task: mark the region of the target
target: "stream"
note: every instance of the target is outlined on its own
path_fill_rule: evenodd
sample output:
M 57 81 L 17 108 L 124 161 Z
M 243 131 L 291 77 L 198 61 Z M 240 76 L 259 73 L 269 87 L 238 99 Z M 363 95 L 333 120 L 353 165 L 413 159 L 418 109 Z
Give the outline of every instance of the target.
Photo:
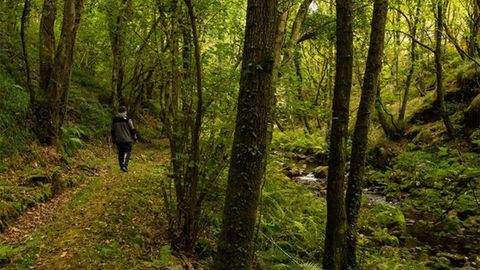
M 414 252 L 421 250 L 428 250 L 429 256 L 435 257 L 439 257 L 450 262 L 452 267 L 456 267 L 473 266 L 467 269 L 478 269 L 479 264 L 471 253 L 469 248 L 464 247 L 464 244 L 476 245 L 477 241 L 464 235 L 462 240 L 458 240 L 456 234 L 446 229 L 444 237 L 438 238 L 436 233 L 429 231 L 425 222 L 425 218 L 421 216 L 415 216 L 415 212 L 409 213 L 404 213 L 406 220 L 406 229 L 403 241 L 401 245 L 415 250 Z M 283 173 L 287 176 L 294 182 L 307 188 L 318 196 L 326 197 L 328 168 L 326 157 L 310 156 L 301 154 L 276 152 L 275 154 L 283 159 Z M 385 187 L 372 184 L 372 180 L 363 188 L 364 203 L 368 207 L 373 207 L 386 204 L 396 208 L 401 209 L 405 198 L 400 194 L 394 198 L 387 198 L 384 193 Z M 432 267 L 436 265 L 437 258 L 430 261 Z M 479 234 L 473 233 L 473 237 Z
M 327 178 L 317 178 L 313 172 L 309 172 L 305 174 L 291 178 L 294 181 L 300 184 L 304 185 L 318 195 L 326 196 Z M 367 199 L 369 205 L 387 204 L 394 205 L 394 202 L 389 202 L 383 194 L 377 193 L 378 189 L 371 189 L 365 188 L 363 190 L 363 194 Z
M 328 172 L 327 161 L 326 157 L 314 157 L 300 154 L 288 153 L 281 153 L 277 152 L 276 154 L 285 158 L 290 162 L 287 163 L 293 163 L 293 166 L 284 166 L 283 173 L 297 183 L 305 186 L 310 190 L 319 196 L 326 197 L 327 183 L 327 176 Z M 398 207 L 400 203 L 388 201 L 383 193 L 382 194 L 383 187 L 371 186 L 363 189 L 363 195 L 367 200 L 368 205 L 388 204 Z

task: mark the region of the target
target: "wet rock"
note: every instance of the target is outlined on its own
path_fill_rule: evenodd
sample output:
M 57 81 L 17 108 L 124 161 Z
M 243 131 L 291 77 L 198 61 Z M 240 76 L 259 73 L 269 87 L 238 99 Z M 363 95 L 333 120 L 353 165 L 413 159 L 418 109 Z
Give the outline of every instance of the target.
M 303 175 L 303 170 L 299 168 L 295 168 L 287 167 L 284 170 L 284 174 L 289 177 L 292 178 L 298 177 L 302 175 Z
M 313 174 L 316 178 L 327 178 L 328 174 L 328 166 L 319 166 L 314 169 Z

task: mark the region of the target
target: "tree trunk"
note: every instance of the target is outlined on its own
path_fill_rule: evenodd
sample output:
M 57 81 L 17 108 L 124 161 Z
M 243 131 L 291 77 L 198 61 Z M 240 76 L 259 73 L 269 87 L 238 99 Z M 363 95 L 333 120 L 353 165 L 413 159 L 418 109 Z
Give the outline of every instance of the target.
M 357 223 L 361 202 L 363 179 L 365 168 L 366 151 L 367 147 L 371 115 L 373 111 L 378 86 L 378 82 L 382 67 L 382 63 L 385 35 L 385 31 L 388 8 L 388 0 L 376 0 L 374 4 L 374 8 L 371 26 L 370 44 L 365 73 L 361 99 L 359 108 L 353 137 L 352 146 L 351 164 L 346 195 L 347 217 L 348 226 L 347 233 L 347 244 L 346 269 L 358 269 L 356 257 L 356 247 Z
M 297 98 L 300 103 L 301 104 L 305 107 L 305 101 L 303 93 L 303 76 L 301 68 L 301 54 L 300 52 L 297 48 L 295 51 L 294 62 L 296 73 L 298 79 L 297 92 Z M 311 134 L 311 128 L 309 124 L 307 115 L 305 111 L 303 111 L 307 108 L 300 108 L 299 115 L 300 116 L 301 122 L 303 122 L 306 133 Z
M 64 4 L 63 19 L 60 37 L 56 50 L 54 49 L 55 45 L 55 37 L 54 30 L 56 10 L 55 7 L 57 3 L 53 0 L 45 0 L 44 2 L 40 27 L 40 90 L 37 95 L 34 107 L 35 118 L 35 130 L 40 143 L 47 145 L 55 145 L 60 148 L 61 133 L 60 129 L 66 109 L 66 103 L 70 86 L 75 41 L 81 15 L 83 4 L 83 0 L 66 0 Z
M 336 30 L 337 41 L 336 42 L 337 53 L 336 60 L 336 71 L 334 91 L 332 121 L 329 152 L 329 166 L 327 190 L 327 222 L 326 229 L 325 250 L 323 264 L 324 268 L 328 270 L 333 269 L 341 269 L 345 258 L 346 215 L 345 206 L 345 182 L 346 160 L 346 147 L 348 136 L 348 129 L 350 96 L 352 85 L 353 61 L 353 36 L 352 13 L 353 4 L 351 0 L 336 0 L 336 7 L 337 12 L 336 19 L 337 23 Z
M 376 92 L 377 98 L 376 96 L 375 105 L 376 115 L 379 122 L 386 137 L 392 140 L 396 140 L 400 138 L 402 134 L 402 132 L 398 127 L 395 122 L 393 115 L 388 112 L 384 106 L 382 102 L 380 85 Z
M 267 149 L 268 122 L 271 112 L 273 91 L 272 82 L 272 73 L 274 58 L 273 53 L 278 21 L 276 17 L 278 13 L 276 9 L 277 1 L 263 0 L 248 0 L 247 18 L 240 85 L 235 132 L 231 158 L 223 219 L 223 224 L 215 264 L 215 269 L 226 269 L 230 270 L 243 269 L 251 269 L 254 255 L 254 245 L 253 241 L 261 184 L 265 168 L 265 161 Z
M 44 0 L 43 5 L 40 24 L 39 39 L 39 53 L 40 65 L 39 70 L 40 74 L 39 85 L 40 88 L 44 93 L 47 89 L 50 81 L 51 75 L 53 68 L 53 60 L 55 49 L 55 36 L 54 29 L 56 17 L 56 0 Z
M 130 0 L 122 0 L 115 23 L 114 27 L 111 33 L 112 62 L 111 94 L 111 102 L 113 107 L 116 108 L 120 105 L 119 104 L 124 102 L 123 97 L 123 84 L 125 69 L 124 55 L 125 37 L 125 32 L 124 28 L 126 19 L 130 9 Z
M 414 70 L 415 72 L 415 66 L 417 58 L 416 49 L 417 44 L 414 40 L 416 39 L 419 19 L 421 7 L 421 0 L 419 0 L 416 7 L 415 16 L 413 19 L 413 24 L 411 27 L 411 40 L 410 59 L 411 63 L 410 64 L 410 68 L 407 76 L 405 88 L 403 96 L 400 110 L 398 118 L 399 122 L 404 120 L 407 107 L 410 88 L 413 80 Z
M 186 194 L 188 196 L 185 203 L 188 207 L 185 212 L 185 221 L 183 225 L 181 238 L 183 243 L 183 252 L 192 253 L 197 239 L 200 207 L 197 202 L 198 198 L 199 169 L 200 157 L 200 134 L 202 122 L 203 110 L 202 78 L 201 57 L 200 45 L 198 35 L 196 20 L 192 2 L 191 0 L 184 0 L 187 7 L 192 31 L 194 50 L 196 85 L 197 90 L 196 97 L 197 97 L 196 102 L 195 121 L 191 137 L 191 150 L 189 163 L 186 174 L 187 187 Z
M 436 15 L 435 38 L 436 42 L 435 55 L 435 59 L 436 79 L 437 87 L 436 91 L 437 95 L 436 100 L 436 104 L 438 107 L 445 126 L 449 137 L 454 138 L 456 134 L 455 130 L 450 120 L 446 107 L 445 100 L 444 101 L 445 91 L 443 81 L 442 52 L 443 30 L 443 23 L 444 17 L 443 13 L 444 5 L 443 0 L 437 0 L 436 5 L 437 12 Z
M 21 32 L 20 30 L 21 37 L 23 56 L 25 65 L 27 84 L 27 88 L 29 92 L 30 98 L 30 108 L 33 108 L 35 101 L 35 90 L 33 86 L 31 75 L 31 69 L 29 56 L 27 46 L 26 33 L 26 29 L 28 24 L 31 6 L 30 0 L 25 0 L 22 14 L 21 23 Z

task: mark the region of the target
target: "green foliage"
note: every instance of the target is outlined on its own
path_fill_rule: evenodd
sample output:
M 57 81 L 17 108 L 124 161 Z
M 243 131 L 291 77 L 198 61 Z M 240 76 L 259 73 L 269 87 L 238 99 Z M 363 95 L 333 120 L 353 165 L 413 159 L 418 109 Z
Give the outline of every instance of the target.
M 62 128 L 62 134 L 63 146 L 64 150 L 67 155 L 71 156 L 77 152 L 80 148 L 84 146 L 84 141 L 83 143 L 82 138 L 88 137 L 85 135 L 87 135 L 85 131 L 81 129 L 82 128 L 78 126 L 74 126 L 70 127 L 66 126 Z
M 29 119 L 29 112 L 28 108 L 29 100 L 29 95 L 25 89 L 17 84 L 4 72 L 0 65 L 0 149 L 0 157 L 4 157 L 9 155 L 16 154 L 27 149 L 28 142 L 32 137 L 28 127 Z
M 296 129 L 294 130 L 289 130 L 282 132 L 276 130 L 273 135 L 272 148 L 277 150 L 281 150 L 285 151 L 298 153 L 311 154 L 326 153 L 328 149 L 327 145 L 325 141 L 325 136 L 320 133 L 307 134 L 300 129 Z
M 262 202 L 262 221 L 261 230 L 264 235 L 262 238 L 262 246 L 259 253 L 259 257 L 262 265 L 272 267 L 278 264 L 288 264 L 294 259 L 300 262 L 315 261 L 322 253 L 322 245 L 318 244 L 324 242 L 324 229 L 326 212 L 324 200 L 317 197 L 310 191 L 301 186 L 297 186 L 275 169 L 270 167 L 268 171 L 267 181 L 263 195 Z
M 10 257 L 13 249 L 12 248 L 11 246 L 7 245 L 0 244 L 0 266 L 1 266 L 8 263 L 10 261 Z

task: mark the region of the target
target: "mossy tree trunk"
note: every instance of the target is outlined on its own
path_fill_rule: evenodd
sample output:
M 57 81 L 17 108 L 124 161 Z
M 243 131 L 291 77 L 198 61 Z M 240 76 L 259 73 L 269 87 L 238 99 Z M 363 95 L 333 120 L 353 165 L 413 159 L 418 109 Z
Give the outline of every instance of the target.
M 35 95 L 35 102 L 33 109 L 35 120 L 35 131 L 41 144 L 60 146 L 61 133 L 60 129 L 66 113 L 66 106 L 70 85 L 76 36 L 80 22 L 81 14 L 84 0 L 67 0 L 64 2 L 63 19 L 60 37 L 58 44 L 55 49 L 55 35 L 54 31 L 56 14 L 56 0 L 44 0 L 40 26 L 40 67 L 39 90 Z
M 345 194 L 346 150 L 348 135 L 349 109 L 352 84 L 353 60 L 353 36 L 352 13 L 353 5 L 352 0 L 337 0 L 336 3 L 336 34 L 337 38 L 336 43 L 337 52 L 336 59 L 336 71 L 333 102 L 333 107 L 329 154 L 329 165 L 327 191 L 327 218 L 325 248 L 323 263 L 324 268 L 328 270 L 333 269 L 341 269 L 345 258 L 346 215 L 345 204 Z
M 273 94 L 272 79 L 272 73 L 274 58 L 273 54 L 278 22 L 277 1 L 265 0 L 248 0 L 247 20 L 243 53 L 243 57 L 235 132 L 232 151 L 225 205 L 223 215 L 223 224 L 215 264 L 215 269 L 226 269 L 230 270 L 243 269 L 251 269 L 254 255 L 254 230 L 259 202 L 260 188 L 265 169 L 265 161 L 267 150 L 268 122 L 271 111 Z
M 368 140 L 368 134 L 378 86 L 378 82 L 382 67 L 382 61 L 385 37 L 385 31 L 388 9 L 388 0 L 376 0 L 374 4 L 374 8 L 371 26 L 370 46 L 368 54 L 361 99 L 356 122 L 352 145 L 351 163 L 346 196 L 347 216 L 348 227 L 347 232 L 347 244 L 346 269 L 359 269 L 356 258 L 357 234 L 357 223 L 361 202 L 363 179 L 365 168 L 366 153 Z

